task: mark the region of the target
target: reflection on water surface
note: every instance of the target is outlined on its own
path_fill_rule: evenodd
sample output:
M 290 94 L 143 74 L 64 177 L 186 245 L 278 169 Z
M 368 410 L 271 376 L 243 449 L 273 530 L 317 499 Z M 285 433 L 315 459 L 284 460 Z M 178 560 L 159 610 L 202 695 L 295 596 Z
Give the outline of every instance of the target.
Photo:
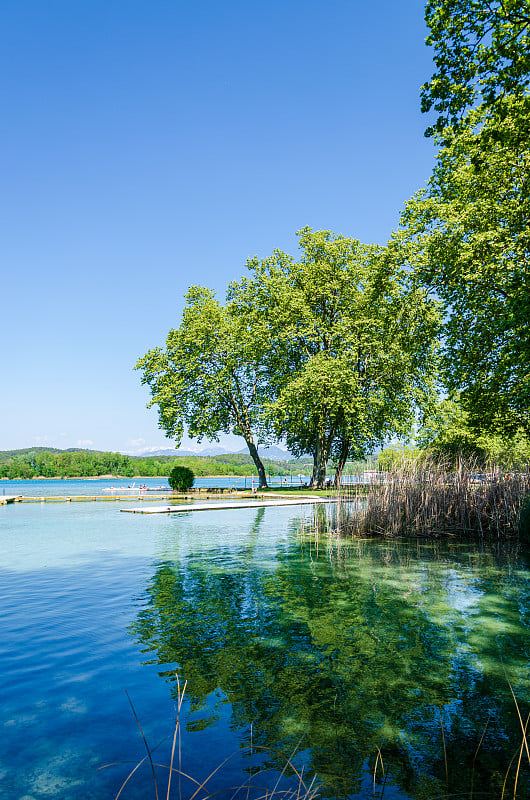
M 291 754 L 301 740 L 307 766 L 319 776 L 327 794 L 343 796 L 359 792 L 368 762 L 373 766 L 379 747 L 392 782 L 412 797 L 446 790 L 445 745 L 451 793 L 474 786 L 475 793 L 501 790 L 505 772 L 520 739 L 519 723 L 503 666 L 524 708 L 528 700 L 528 600 L 527 575 L 516 558 L 461 546 L 368 542 L 330 546 L 294 537 L 289 547 L 277 552 L 275 561 L 263 566 L 256 554 L 265 509 L 260 509 L 246 544 L 237 551 L 220 547 L 214 559 L 198 550 L 185 558 L 159 563 L 144 595 L 145 604 L 129 630 L 157 665 L 177 664 L 180 674 L 188 680 L 188 694 L 194 714 L 189 730 L 216 725 L 220 705 L 231 703 L 231 726 L 244 732 L 252 722 L 255 742 Z M 160 671 L 170 683 L 175 680 L 173 668 Z
M 212 782 L 213 791 L 243 783 L 255 764 L 241 749 L 251 742 L 290 754 L 298 747 L 297 763 L 317 773 L 326 796 L 372 796 L 372 776 L 379 747 L 385 768 L 385 798 L 424 798 L 473 792 L 474 797 L 500 797 L 505 774 L 513 755 L 512 777 L 518 762 L 519 722 L 506 677 L 510 680 L 524 716 L 529 711 L 528 652 L 529 607 L 528 563 L 521 555 L 463 545 L 369 542 L 326 544 L 299 535 L 301 513 L 292 508 L 271 508 L 168 517 L 126 515 L 98 504 L 74 506 L 26 506 L 2 508 L 0 645 L 0 718 L 5 754 L 0 756 L 0 777 L 6 797 L 33 799 L 78 797 L 113 798 L 130 767 L 123 763 L 101 773 L 102 763 L 140 760 L 145 755 L 123 689 L 130 693 L 149 741 L 156 743 L 173 732 L 176 671 L 188 684 L 183 713 L 183 768 L 201 779 L 234 750 L 241 753 Z M 149 770 L 138 770 L 122 798 L 152 798 Z M 519 779 L 518 798 L 528 791 L 528 768 L 523 757 Z M 271 752 L 257 761 L 281 769 L 282 758 Z M 157 760 L 168 763 L 170 740 L 157 749 Z M 509 778 L 504 796 L 513 796 L 513 779 Z M 383 777 L 379 767 L 377 792 L 381 796 Z

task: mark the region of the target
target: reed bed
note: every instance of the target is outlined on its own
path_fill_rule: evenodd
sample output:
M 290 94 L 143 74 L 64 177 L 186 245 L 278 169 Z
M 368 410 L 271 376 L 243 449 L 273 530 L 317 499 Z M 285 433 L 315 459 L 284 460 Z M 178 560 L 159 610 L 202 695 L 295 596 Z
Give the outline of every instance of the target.
M 344 486 L 331 527 L 335 533 L 357 536 L 413 537 L 465 537 L 489 540 L 530 539 L 530 465 L 521 471 L 504 474 L 493 469 L 479 470 L 475 464 L 459 461 L 456 465 L 440 461 L 422 459 L 403 464 L 392 472 L 382 473 L 377 481 L 361 489 Z

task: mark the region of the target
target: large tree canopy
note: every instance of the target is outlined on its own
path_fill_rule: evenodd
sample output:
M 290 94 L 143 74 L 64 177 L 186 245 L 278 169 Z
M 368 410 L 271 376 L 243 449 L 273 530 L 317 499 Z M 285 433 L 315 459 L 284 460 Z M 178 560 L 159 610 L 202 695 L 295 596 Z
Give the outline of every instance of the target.
M 431 393 L 438 315 L 436 305 L 426 300 L 424 290 L 407 288 L 402 275 L 390 271 L 381 248 L 328 232 L 305 228 L 299 232 L 301 257 L 298 262 L 277 250 L 268 260 L 249 260 L 251 276 L 231 286 L 229 295 L 244 317 L 259 320 L 268 343 L 267 367 L 270 396 L 266 411 L 278 437 L 283 437 L 294 454 L 311 453 L 314 460 L 312 485 L 321 487 L 325 480 L 327 463 L 332 455 L 337 461 L 340 473 L 348 455 L 359 457 L 388 435 L 408 433 L 418 407 L 424 406 Z
M 419 281 L 446 303 L 445 358 L 447 389 L 460 397 L 470 427 L 509 438 L 519 430 L 530 432 L 530 338 L 527 325 L 530 318 L 530 93 L 530 0 L 428 0 L 425 17 L 431 32 L 426 42 L 434 47 L 437 72 L 422 89 L 422 110 L 439 112 L 438 121 L 427 133 L 437 132 L 437 142 L 441 145 L 434 172 L 426 191 L 420 193 L 406 206 L 401 234 L 393 240 L 402 263 L 413 264 Z
M 437 70 L 430 80 L 422 88 L 422 110 L 439 112 L 436 124 L 427 130 L 428 135 L 442 131 L 446 126 L 455 127 L 471 108 L 483 105 L 493 110 L 501 97 L 523 95 L 529 84 L 530 68 L 530 0 L 427 0 L 425 18 L 430 31 L 427 41 L 435 50 L 434 58 Z
M 150 387 L 152 395 L 151 405 L 158 405 L 160 427 L 179 444 L 186 427 L 191 438 L 217 440 L 219 433 L 233 433 L 244 437 L 258 473 L 260 486 L 267 486 L 265 469 L 258 453 L 257 444 L 263 431 L 263 418 L 261 414 L 264 387 L 261 375 L 263 367 L 264 345 L 262 337 L 255 331 L 250 330 L 248 322 L 236 313 L 232 305 L 221 306 L 210 290 L 200 287 L 191 287 L 186 296 L 187 302 L 179 328 L 170 330 L 167 337 L 165 349 L 158 347 L 148 352 L 135 366 L 143 371 L 142 382 Z
M 511 435 L 519 428 L 530 431 L 530 244 L 530 97 L 504 99 L 504 105 L 509 111 L 502 120 L 485 117 L 481 110 L 474 110 L 438 154 L 437 164 L 427 190 L 419 194 L 407 205 L 403 218 L 403 236 L 394 240 L 402 245 L 402 259 L 414 264 L 419 280 L 445 302 L 447 314 L 445 348 L 447 385 L 450 390 L 459 392 L 474 426 Z

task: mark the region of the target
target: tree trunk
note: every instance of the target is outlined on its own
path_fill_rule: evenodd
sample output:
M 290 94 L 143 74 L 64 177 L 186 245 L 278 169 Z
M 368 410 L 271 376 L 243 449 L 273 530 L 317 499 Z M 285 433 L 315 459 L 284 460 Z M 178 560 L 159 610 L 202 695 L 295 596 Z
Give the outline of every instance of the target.
M 243 436 L 246 442 L 251 457 L 254 463 L 258 473 L 259 483 L 259 488 L 268 488 L 265 470 L 264 466 L 259 456 L 250 425 L 247 409 L 243 406 L 242 410 L 238 405 L 235 397 L 231 393 L 229 400 L 231 406 L 240 432 Z
M 331 437 L 326 438 L 322 433 L 317 435 L 315 451 L 313 455 L 314 461 L 313 472 L 310 487 L 320 489 L 325 488 L 326 473 L 331 441 Z
M 264 466 L 259 456 L 257 448 L 253 440 L 252 436 L 245 436 L 245 440 L 247 444 L 249 451 L 257 470 L 259 479 L 259 488 L 268 488 L 265 470 Z
M 347 459 L 350 446 L 350 441 L 349 437 L 344 437 L 341 442 L 341 449 L 339 459 L 336 467 L 334 483 L 336 488 L 340 488 L 342 473 Z

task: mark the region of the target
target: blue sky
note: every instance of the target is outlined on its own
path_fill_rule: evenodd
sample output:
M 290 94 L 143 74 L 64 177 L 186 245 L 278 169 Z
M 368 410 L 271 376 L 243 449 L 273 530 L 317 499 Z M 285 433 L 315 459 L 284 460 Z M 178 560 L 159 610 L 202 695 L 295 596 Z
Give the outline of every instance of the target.
M 158 428 L 156 411 L 145 407 L 150 395 L 132 366 L 150 348 L 163 344 L 168 330 L 179 324 L 184 294 L 191 283 L 212 287 L 222 296 L 229 281 L 242 276 L 249 255 L 267 256 L 275 247 L 296 253 L 295 231 L 305 225 L 383 244 L 397 224 L 402 204 L 428 179 L 434 160 L 434 144 L 422 135 L 429 121 L 419 111 L 419 87 L 433 72 L 432 55 L 424 43 L 423 3 L 416 0 L 245 0 L 148 0 L 3 0 L 0 8 L 1 138 L 1 337 L 0 450 L 41 445 L 134 451 L 171 444 Z

